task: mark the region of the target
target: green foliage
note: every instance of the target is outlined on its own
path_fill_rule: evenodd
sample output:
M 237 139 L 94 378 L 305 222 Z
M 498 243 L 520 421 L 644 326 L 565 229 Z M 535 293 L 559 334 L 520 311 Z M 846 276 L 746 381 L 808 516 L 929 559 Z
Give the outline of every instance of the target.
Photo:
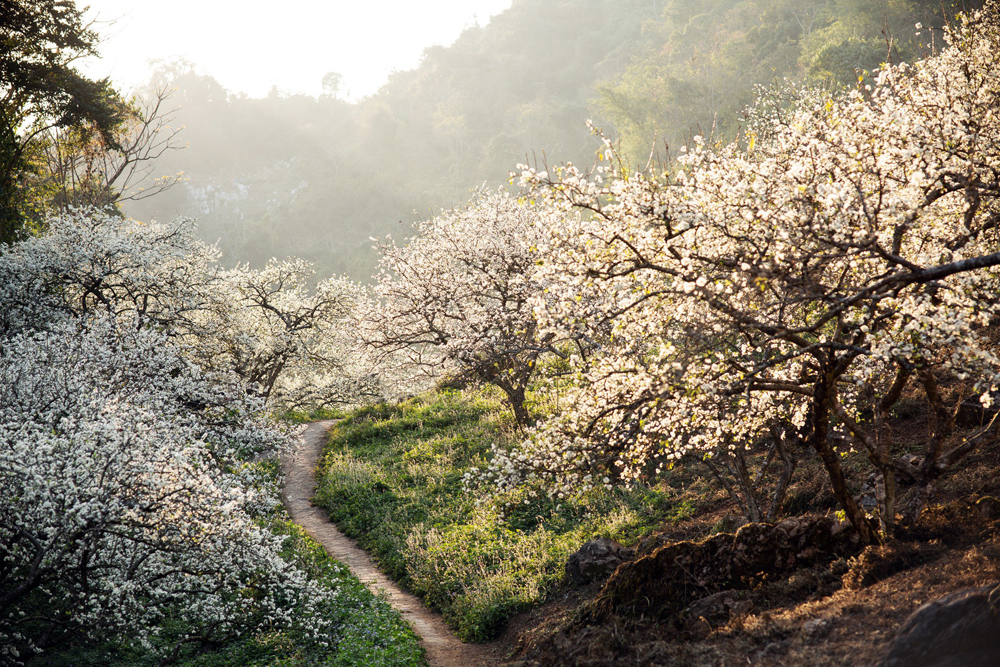
M 823 79 L 840 86 L 848 86 L 858 79 L 861 73 L 873 71 L 885 61 L 885 48 L 872 40 L 849 38 L 841 42 L 826 44 L 813 58 L 810 67 L 810 73 L 815 77 Z
M 942 3 L 926 0 L 711 0 L 696 3 L 685 0 L 669 0 L 658 18 L 645 24 L 639 54 L 621 75 L 599 86 L 598 112 L 614 121 L 624 153 L 633 165 L 644 165 L 652 148 L 689 144 L 691 135 L 700 134 L 728 143 L 742 131 L 741 110 L 752 102 L 754 87 L 785 78 L 833 88 L 856 85 L 859 77 L 890 59 L 896 62 L 920 57 L 941 46 L 942 28 L 960 10 L 980 3 Z M 922 22 L 923 31 L 914 27 Z
M 110 139 L 114 129 L 127 114 L 127 107 L 106 79 L 95 81 L 81 75 L 73 65 L 80 58 L 94 54 L 99 37 L 83 17 L 83 11 L 71 0 L 12 0 L 0 4 L 0 42 L 4 46 L 0 58 L 0 242 L 12 242 L 27 228 L 40 222 L 41 201 L 37 193 L 25 188 L 24 180 L 31 177 L 37 166 L 33 162 L 33 140 L 46 129 L 88 126 L 95 132 Z
M 570 499 L 551 498 L 533 485 L 502 491 L 466 481 L 466 474 L 487 466 L 493 446 L 506 447 L 520 436 L 497 391 L 469 390 L 431 392 L 397 405 L 376 405 L 357 410 L 335 428 L 321 464 L 316 502 L 327 510 L 340 528 L 371 553 L 382 569 L 437 609 L 463 640 L 485 641 L 497 636 L 514 614 L 542 602 L 563 581 L 565 560 L 585 541 L 600 534 L 632 544 L 674 510 L 669 489 L 642 485 Z

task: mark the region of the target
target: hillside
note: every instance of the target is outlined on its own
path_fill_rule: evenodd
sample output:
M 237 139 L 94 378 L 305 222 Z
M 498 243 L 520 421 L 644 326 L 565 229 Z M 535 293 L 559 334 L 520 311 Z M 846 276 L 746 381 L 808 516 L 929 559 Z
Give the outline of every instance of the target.
M 509 664 L 536 667 L 552 665 L 876 665 L 906 618 L 921 605 L 956 590 L 981 586 L 1000 578 L 1000 486 L 994 474 L 1000 453 L 996 443 L 967 458 L 941 488 L 919 527 L 902 533 L 886 545 L 865 547 L 850 539 L 796 559 L 783 571 L 755 572 L 744 581 L 724 583 L 720 561 L 734 558 L 726 547 L 756 530 L 705 466 L 684 465 L 664 476 L 609 493 L 594 493 L 557 504 L 521 489 L 510 493 L 463 493 L 461 487 L 471 465 L 482 465 L 490 448 L 507 446 L 516 433 L 493 394 L 467 390 L 428 393 L 398 405 L 367 408 L 352 413 L 332 431 L 320 469 L 319 505 L 396 579 L 442 613 L 457 633 L 507 655 Z M 836 502 L 825 483 L 821 464 L 806 451 L 794 452 L 802 460 L 788 494 L 781 529 L 794 533 L 798 526 L 831 521 Z M 587 540 L 600 536 L 622 543 L 624 564 L 590 581 L 575 581 L 566 567 L 568 556 Z M 914 400 L 891 419 L 891 428 L 903 442 L 928 428 L 929 414 Z M 700 559 L 686 563 L 688 584 L 669 589 L 669 568 L 643 566 L 661 552 L 671 556 L 701 548 Z M 860 453 L 847 454 L 845 464 L 858 487 L 867 467 Z M 681 608 L 669 610 L 668 599 L 682 593 Z M 601 611 L 613 597 L 619 606 L 608 614 Z
M 349 271 L 355 279 L 367 279 L 375 263 L 368 237 L 408 234 L 398 221 L 411 221 L 464 201 L 477 186 L 506 183 L 509 171 L 531 154 L 590 163 L 598 144 L 586 126 L 596 83 L 622 72 L 643 21 L 653 17 L 647 2 L 520 0 L 484 27 L 467 29 L 452 46 L 428 48 L 418 69 L 395 73 L 376 95 L 353 104 L 327 97 L 318 99 L 275 93 L 264 100 L 230 96 L 209 76 L 178 63 L 158 73 L 161 81 L 178 88 L 173 102 L 182 105 L 175 122 L 183 125 L 187 149 L 164 156 L 158 168 L 167 172 L 185 171 L 186 184 L 128 210 L 140 220 L 190 214 L 199 218 L 204 238 L 219 240 L 229 256 L 257 262 L 289 253 L 315 262 L 327 271 Z
M 154 165 L 171 123 L 72 68 L 97 38 L 70 0 L 20 1 L 0 13 L 0 41 L 12 46 L 0 62 L 0 260 L 0 664 L 389 665 L 492 663 L 504 653 L 526 665 L 871 663 L 944 667 L 1000 664 L 1000 484 L 1000 0 L 966 14 L 913 2 L 726 0 L 706 3 L 521 0 L 485 28 L 474 28 L 361 102 L 275 94 L 260 100 L 233 95 L 185 62 L 160 68 L 190 124 L 190 149 L 165 154 L 189 164 L 191 177 L 147 202 L 203 217 L 159 221 L 130 218 L 132 175 Z M 355 548 L 340 550 L 351 537 L 390 578 L 442 615 L 423 632 L 357 579 L 374 568 Z M 509 183 L 499 173 L 514 151 L 547 141 L 574 164 L 537 152 Z M 588 134 L 572 119 L 593 111 L 615 120 L 603 133 Z M 412 226 L 394 223 L 403 205 L 428 208 Z M 435 636 L 452 658 L 438 662 Z M 462 202 L 433 215 L 437 201 Z M 363 279 L 325 276 L 338 268 Z
M 453 45 L 429 47 L 417 69 L 394 73 L 377 94 L 352 104 L 326 95 L 318 99 L 274 91 L 263 99 L 228 94 L 210 75 L 185 62 L 162 64 L 154 79 L 161 85 L 178 88 L 171 102 L 179 106 L 172 124 L 185 127 L 179 138 L 188 148 L 162 156 L 156 168 L 163 173 L 184 172 L 186 182 L 156 197 L 127 206 L 135 218 L 169 220 L 179 215 L 198 217 L 203 238 L 220 243 L 228 258 L 260 264 L 273 256 L 293 255 L 315 262 L 323 274 L 348 272 L 355 280 L 368 280 L 376 260 L 368 238 L 410 235 L 409 223 L 465 201 L 476 188 L 502 185 L 519 162 L 593 164 L 600 142 L 585 125 L 588 118 L 624 148 L 629 159 L 642 166 L 655 146 L 664 158 L 664 141 L 676 149 L 696 133 L 728 140 L 739 135 L 742 109 L 753 101 L 755 87 L 786 77 L 826 87 L 854 82 L 858 68 L 871 69 L 888 58 L 909 59 L 931 51 L 912 27 L 918 22 L 939 28 L 944 22 L 941 2 L 859 3 L 848 0 L 813 0 L 807 4 L 769 0 L 714 0 L 708 3 L 650 0 L 519 0 L 484 27 L 468 28 Z M 891 52 L 885 49 L 884 18 L 895 41 Z

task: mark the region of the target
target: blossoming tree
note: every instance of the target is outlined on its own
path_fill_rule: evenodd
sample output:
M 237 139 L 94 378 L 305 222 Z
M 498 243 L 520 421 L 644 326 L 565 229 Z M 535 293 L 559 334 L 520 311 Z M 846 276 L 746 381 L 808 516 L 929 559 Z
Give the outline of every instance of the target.
M 323 337 L 350 305 L 348 286 L 336 280 L 306 291 L 306 267 L 298 262 L 274 263 L 261 271 L 219 269 L 216 250 L 195 240 L 190 223 L 144 224 L 95 211 L 80 211 L 50 219 L 45 234 L 0 248 L 0 663 L 18 662 L 71 636 L 127 636 L 170 659 L 186 646 L 211 646 L 263 628 L 296 628 L 321 642 L 334 630 L 320 612 L 332 595 L 281 559 L 281 540 L 260 526 L 277 499 L 247 463 L 282 447 L 287 436 L 270 418 L 269 394 L 273 395 L 289 371 L 314 366 L 320 354 L 342 351 Z M 182 633 L 162 634 L 166 618 L 178 620 Z
M 408 365 L 433 375 L 454 373 L 499 387 L 505 394 L 519 424 L 527 424 L 531 417 L 525 405 L 526 391 L 544 354 L 565 355 L 561 345 L 571 343 L 571 337 L 541 331 L 536 323 L 532 299 L 544 297 L 544 284 L 540 279 L 537 249 L 544 239 L 544 228 L 537 225 L 538 209 L 519 202 L 503 192 L 482 192 L 465 208 L 448 211 L 433 219 L 417 224 L 417 235 L 401 248 L 390 240 L 378 245 L 382 258 L 373 300 L 360 313 L 363 338 L 383 359 L 394 354 Z
M 256 522 L 274 500 L 249 484 L 242 463 L 261 451 L 274 451 L 284 440 L 259 401 L 247 395 L 231 377 L 205 375 L 158 332 L 148 329 L 120 329 L 106 319 L 56 324 L 51 330 L 4 338 L 0 358 L 0 661 L 8 663 L 59 643 L 65 637 L 127 633 L 136 641 L 148 643 L 165 617 L 182 618 L 186 632 L 162 648 L 168 656 L 185 644 L 210 645 L 256 628 L 289 625 L 293 607 L 300 614 L 296 622 L 306 629 L 322 626 L 313 611 L 329 595 L 280 558 L 280 541 Z
M 990 408 L 1000 375 L 1000 361 L 991 338 L 998 318 L 1000 188 L 1000 29 L 995 2 L 950 34 L 950 45 L 941 53 L 910 66 L 886 66 L 871 83 L 844 95 L 802 106 L 776 125 L 771 139 L 750 149 L 704 146 L 699 137 L 669 173 L 630 174 L 613 168 L 588 175 L 570 167 L 552 175 L 526 170 L 522 179 L 557 212 L 546 215 L 555 240 L 537 279 L 548 282 L 548 299 L 536 301 L 549 332 L 580 319 L 576 303 L 602 303 L 601 321 L 613 326 L 612 344 L 585 370 L 573 409 L 541 426 L 517 457 L 519 466 L 572 487 L 641 474 L 683 456 L 717 457 L 763 442 L 813 449 L 824 464 L 839 504 L 867 543 L 892 528 L 897 516 L 896 480 L 902 475 L 916 482 L 902 513 L 906 522 L 916 521 L 940 477 L 961 457 L 999 434 Z M 918 466 L 901 461 L 886 428 L 886 414 L 906 391 L 920 391 L 931 407 L 931 431 Z M 879 507 L 874 525 L 855 498 L 840 462 L 842 445 L 863 450 L 877 473 Z M 979 398 L 987 416 L 977 429 L 955 429 L 955 415 L 969 397 Z
M 196 331 L 195 313 L 204 310 L 212 298 L 212 291 L 218 281 L 214 264 L 220 256 L 216 249 L 201 242 L 195 237 L 193 222 L 183 218 L 169 224 L 144 224 L 104 212 L 82 210 L 54 216 L 47 222 L 47 233 L 5 247 L 0 255 L 0 333 L 7 334 L 44 327 L 53 317 L 85 318 L 95 314 L 105 314 L 114 317 L 125 316 L 138 327 L 155 326 L 168 330 L 174 335 Z
M 260 271 L 242 267 L 224 271 L 218 264 L 219 250 L 196 239 L 193 221 L 181 218 L 169 224 L 141 223 L 101 211 L 78 210 L 50 218 L 47 233 L 9 246 L 0 256 L 0 335 L 47 327 L 54 317 L 85 319 L 98 313 L 139 328 L 155 327 L 186 346 L 187 353 L 207 369 L 231 371 L 281 406 L 349 401 L 374 390 L 362 357 L 352 353 L 349 320 L 359 289 L 344 279 L 325 279 L 310 290 L 311 268 L 301 260 L 272 261 Z
M 352 327 L 361 289 L 346 279 L 334 278 L 321 281 L 312 289 L 307 285 L 314 273 L 308 263 L 294 259 L 284 261 L 272 260 L 259 271 L 243 266 L 222 273 L 204 323 L 211 332 L 200 355 L 205 366 L 226 368 L 258 388 L 261 395 L 284 407 L 320 406 L 361 400 L 379 394 L 380 388 L 374 378 L 372 366 L 356 341 Z

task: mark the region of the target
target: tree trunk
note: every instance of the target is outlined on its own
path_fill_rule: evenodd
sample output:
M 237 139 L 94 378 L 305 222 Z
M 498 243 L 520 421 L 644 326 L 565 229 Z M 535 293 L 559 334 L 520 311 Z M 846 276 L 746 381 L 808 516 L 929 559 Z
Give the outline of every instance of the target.
M 877 472 L 876 485 L 876 499 L 879 512 L 879 526 L 882 536 L 889 537 L 894 533 L 896 484 L 889 447 L 885 438 L 883 413 L 887 410 L 884 402 L 874 404 L 874 434 L 870 433 L 855 421 L 834 395 L 833 404 L 837 415 L 850 431 L 855 441 L 863 445 L 870 461 Z
M 747 521 L 751 522 L 755 522 L 752 516 L 750 508 L 745 500 L 733 487 L 718 468 L 713 463 L 711 457 L 700 457 L 699 460 L 707 466 L 713 476 L 725 490 L 732 500 L 737 504 Z M 720 451 L 717 455 L 722 456 Z
M 496 383 L 504 391 L 515 418 L 516 423 L 521 427 L 525 427 L 531 425 L 531 417 L 524 405 L 526 397 L 526 388 L 522 385 L 512 385 L 505 383 Z
M 916 525 L 924 508 L 934 493 L 937 479 L 942 471 L 938 463 L 943 451 L 945 441 L 951 434 L 954 428 L 955 416 L 961 397 L 956 403 L 956 410 L 949 412 L 946 407 L 935 377 L 931 370 L 926 368 L 918 370 L 918 375 L 924 388 L 931 410 L 933 432 L 920 467 L 917 487 L 903 514 L 903 523 L 910 526 Z
M 888 410 L 899 400 L 910 372 L 901 367 L 887 394 L 879 401 L 873 401 L 874 423 L 874 439 L 873 446 L 874 462 L 882 477 L 879 487 L 878 505 L 880 517 L 880 529 L 885 537 L 892 537 L 895 530 L 896 496 L 896 478 L 892 463 L 887 427 Z
M 828 437 L 830 425 L 830 412 L 833 406 L 832 395 L 835 379 L 829 363 L 823 371 L 814 388 L 810 421 L 811 430 L 806 441 L 817 453 L 823 462 L 831 482 L 834 494 L 850 522 L 858 532 L 863 544 L 872 544 L 878 541 L 874 530 L 848 488 L 844 474 L 840 464 L 840 456 L 830 445 Z
M 756 486 L 748 471 L 744 455 L 744 450 L 730 452 L 733 463 L 730 467 L 732 472 L 736 476 L 746 500 L 746 506 L 748 513 L 747 519 L 753 523 L 757 523 L 762 522 L 763 518 L 756 492 Z
M 796 466 L 796 460 L 785 444 L 781 436 L 776 437 L 775 449 L 782 460 L 785 467 L 776 486 L 766 518 L 766 522 L 773 523 L 782 504 Z

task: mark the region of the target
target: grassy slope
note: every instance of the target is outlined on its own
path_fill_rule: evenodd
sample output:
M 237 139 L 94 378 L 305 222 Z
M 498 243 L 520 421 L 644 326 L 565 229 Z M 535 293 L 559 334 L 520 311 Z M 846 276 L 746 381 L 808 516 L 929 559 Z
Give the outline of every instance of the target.
M 557 501 L 525 489 L 506 493 L 463 485 L 463 476 L 474 467 L 485 467 L 493 444 L 501 446 L 518 436 L 500 399 L 486 391 L 428 393 L 396 406 L 381 405 L 357 410 L 335 428 L 322 460 L 316 502 L 327 510 L 337 525 L 373 555 L 384 571 L 443 613 L 445 619 L 464 640 L 485 641 L 497 636 L 516 613 L 544 601 L 563 579 L 565 559 L 585 541 L 600 534 L 631 545 L 668 517 L 686 514 L 690 505 L 677 502 L 671 488 L 638 486 L 629 489 L 591 494 L 575 501 Z

